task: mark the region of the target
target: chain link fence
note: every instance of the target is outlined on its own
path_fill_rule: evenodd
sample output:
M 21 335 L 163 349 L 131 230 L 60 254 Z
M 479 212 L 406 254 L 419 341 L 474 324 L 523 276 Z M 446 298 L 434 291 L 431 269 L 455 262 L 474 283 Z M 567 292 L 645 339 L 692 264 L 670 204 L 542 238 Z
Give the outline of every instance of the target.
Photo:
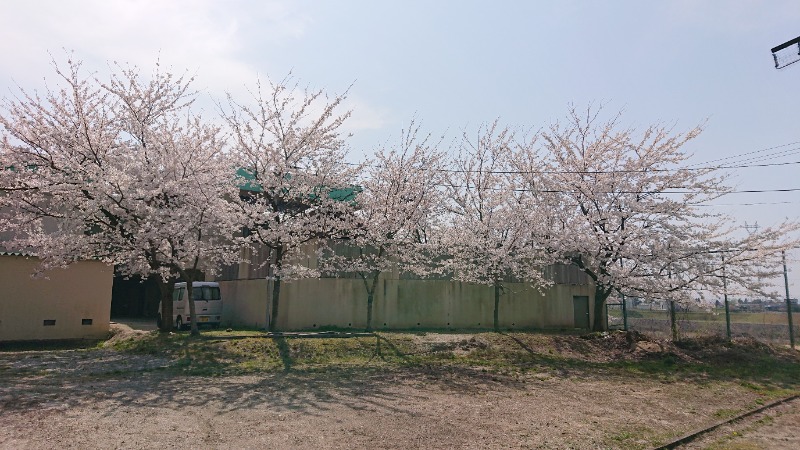
M 790 345 L 790 338 L 788 313 L 785 306 L 768 309 L 762 308 L 751 310 L 731 310 L 730 315 L 730 338 L 747 337 L 771 344 Z M 609 329 L 626 329 L 641 332 L 659 338 L 672 338 L 669 303 L 637 304 L 630 302 L 625 305 L 624 312 L 622 303 L 608 303 L 607 308 Z M 676 322 L 679 339 L 712 336 L 727 338 L 727 325 L 725 309 L 720 307 L 703 310 L 683 307 L 676 304 Z M 793 323 L 795 342 L 800 338 L 800 309 L 794 304 L 793 313 Z

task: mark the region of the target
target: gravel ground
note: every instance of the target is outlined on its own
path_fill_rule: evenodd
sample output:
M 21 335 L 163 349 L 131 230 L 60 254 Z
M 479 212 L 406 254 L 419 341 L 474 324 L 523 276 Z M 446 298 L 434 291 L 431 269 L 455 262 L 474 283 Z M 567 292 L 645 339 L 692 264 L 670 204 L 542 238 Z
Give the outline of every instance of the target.
M 179 376 L 161 369 L 172 362 L 159 356 L 121 354 L 110 349 L 0 352 L 0 449 L 78 448 L 301 448 L 378 448 L 473 449 L 496 448 L 647 448 L 719 420 L 719 411 L 736 411 L 753 406 L 759 394 L 733 383 L 678 382 L 669 384 L 646 376 L 602 376 L 566 367 L 551 371 L 500 375 L 478 368 L 340 369 L 326 373 L 281 373 L 223 377 Z M 771 429 L 798 419 L 798 404 L 794 401 L 776 420 L 761 427 L 765 439 L 775 436 Z M 751 448 L 799 448 L 796 434 L 783 436 L 787 441 L 753 441 L 768 445 Z

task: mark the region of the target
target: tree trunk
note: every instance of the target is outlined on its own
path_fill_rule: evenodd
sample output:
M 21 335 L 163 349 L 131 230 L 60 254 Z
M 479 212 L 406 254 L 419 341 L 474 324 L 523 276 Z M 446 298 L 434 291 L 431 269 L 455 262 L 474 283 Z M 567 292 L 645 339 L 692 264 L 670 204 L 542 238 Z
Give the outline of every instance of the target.
M 173 324 L 172 320 L 173 314 L 173 299 L 174 281 L 169 281 L 165 282 L 159 276 L 157 280 L 161 298 L 161 312 L 160 310 L 161 320 L 159 330 L 163 332 L 169 332 L 173 330 Z
M 173 270 L 180 274 L 181 277 L 186 281 L 187 297 L 189 308 L 189 319 L 190 333 L 192 336 L 196 336 L 200 335 L 199 328 L 197 320 L 196 307 L 193 292 L 193 286 L 196 269 L 197 261 L 195 261 L 195 266 L 190 270 L 185 270 L 177 266 L 173 266 Z
M 372 331 L 372 320 L 373 306 L 373 302 L 374 296 L 372 292 L 369 292 L 367 299 L 367 320 L 366 331 L 368 332 Z
M 365 287 L 367 291 L 367 322 L 366 331 L 372 331 L 372 321 L 373 313 L 374 295 L 380 274 L 380 272 L 376 271 L 372 273 L 371 283 L 368 283 L 366 278 L 362 274 L 362 280 L 364 281 Z
M 678 341 L 679 336 L 678 331 L 676 316 L 675 304 L 674 300 L 669 300 L 669 306 L 670 310 L 669 312 L 670 318 L 670 322 L 672 337 L 673 342 Z
M 268 331 L 272 332 L 276 330 L 276 325 L 279 309 L 279 301 L 280 295 L 281 281 L 280 276 L 274 276 L 273 287 L 271 303 L 271 311 L 270 320 L 268 328 Z
M 495 282 L 494 287 L 494 301 L 493 322 L 494 329 L 497 333 L 500 331 L 499 320 L 499 305 L 501 286 L 499 282 Z
M 282 267 L 283 247 L 279 246 L 276 250 L 276 253 L 274 266 L 274 275 L 270 318 L 268 326 L 268 331 L 272 332 L 276 331 L 276 326 L 278 318 L 281 283 L 280 271 Z
M 598 285 L 595 289 L 594 306 L 594 316 L 593 320 L 592 331 L 606 331 L 608 327 L 607 319 L 605 313 L 605 307 L 606 301 L 611 291 L 607 291 Z

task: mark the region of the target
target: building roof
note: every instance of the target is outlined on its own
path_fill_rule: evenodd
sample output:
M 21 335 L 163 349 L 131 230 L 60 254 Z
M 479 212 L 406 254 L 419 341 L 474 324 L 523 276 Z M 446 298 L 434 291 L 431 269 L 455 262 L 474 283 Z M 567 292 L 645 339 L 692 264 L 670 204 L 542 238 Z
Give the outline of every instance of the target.
M 0 250 L 0 256 L 16 256 L 33 257 L 37 256 L 36 254 L 28 252 L 10 251 L 8 251 Z
M 321 189 L 328 189 L 328 198 L 339 201 L 350 202 L 355 201 L 356 195 L 364 190 L 359 186 L 352 186 L 344 188 L 332 189 L 322 186 Z M 244 180 L 244 183 L 240 185 L 240 189 L 250 192 L 263 192 L 263 188 L 257 183 L 255 183 L 255 176 L 250 170 L 243 168 L 239 168 L 237 171 L 237 176 Z M 312 194 L 313 199 L 314 194 Z

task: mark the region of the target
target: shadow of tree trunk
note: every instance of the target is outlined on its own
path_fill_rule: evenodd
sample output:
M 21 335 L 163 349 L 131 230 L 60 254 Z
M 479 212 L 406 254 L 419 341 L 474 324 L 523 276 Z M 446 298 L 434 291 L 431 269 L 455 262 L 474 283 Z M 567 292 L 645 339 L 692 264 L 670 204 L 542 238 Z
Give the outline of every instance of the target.
M 278 348 L 280 357 L 282 361 L 284 368 L 284 372 L 288 372 L 292 370 L 293 360 L 291 356 L 291 350 L 285 337 L 277 336 L 272 338 Z
M 404 362 L 408 362 L 409 360 L 408 356 L 395 346 L 396 345 L 384 337 L 374 332 L 373 335 L 376 339 L 375 352 L 373 356 L 370 361 L 376 357 L 380 357 L 382 360 L 386 360 L 382 351 L 381 345 L 382 341 L 388 349 L 403 360 Z
M 497 332 L 498 334 L 506 337 L 511 339 L 517 343 L 520 347 L 529 353 L 534 356 L 539 356 L 537 353 L 526 344 L 518 338 L 516 337 L 503 332 Z

